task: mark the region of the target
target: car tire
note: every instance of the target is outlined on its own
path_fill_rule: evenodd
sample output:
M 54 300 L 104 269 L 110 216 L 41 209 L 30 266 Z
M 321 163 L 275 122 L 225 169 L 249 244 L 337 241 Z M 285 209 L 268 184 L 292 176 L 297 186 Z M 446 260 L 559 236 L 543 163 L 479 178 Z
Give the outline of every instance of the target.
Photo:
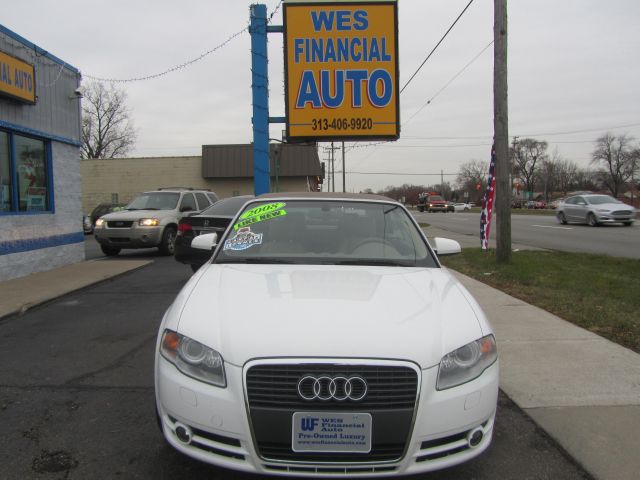
M 566 217 L 563 212 L 559 212 L 557 216 L 557 217 L 559 221 L 562 225 L 566 225 L 568 223 Z
M 598 223 L 596 218 L 594 214 L 593 213 L 589 213 L 587 216 L 587 221 L 588 225 L 594 227 L 598 226 Z
M 418 211 L 422 213 L 424 212 L 425 208 L 422 206 L 418 206 Z
M 628 222 L 623 222 L 624 226 L 628 226 L 627 227 L 632 225 L 634 223 L 630 221 L 626 221 Z
M 158 248 L 161 254 L 166 256 L 173 255 L 175 250 L 176 229 L 170 226 L 165 228 L 163 232 L 162 237 L 160 244 Z
M 103 253 L 107 256 L 117 256 L 121 250 L 121 248 L 105 246 L 106 245 L 101 245 L 101 249 Z

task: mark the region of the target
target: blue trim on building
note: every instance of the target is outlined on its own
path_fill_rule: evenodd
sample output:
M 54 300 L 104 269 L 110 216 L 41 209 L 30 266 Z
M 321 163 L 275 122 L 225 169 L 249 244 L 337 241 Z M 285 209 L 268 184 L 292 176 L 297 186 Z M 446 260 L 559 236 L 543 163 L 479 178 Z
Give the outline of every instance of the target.
M 74 73 L 79 74 L 79 70 L 75 67 L 65 62 L 59 58 L 45 50 L 9 29 L 1 24 L 0 25 L 0 32 L 8 36 L 22 44 L 26 47 L 33 50 L 37 55 L 43 56 L 58 64 L 63 66 Z
M 50 140 L 71 145 L 77 147 L 81 147 L 81 143 L 78 141 L 73 139 L 50 134 L 37 130 L 25 127 L 2 120 L 0 120 L 0 128 L 5 128 L 5 129 L 14 131 L 16 133 L 20 133 L 33 136 L 42 139 Z
M 75 232 L 77 233 L 64 234 L 40 238 L 19 240 L 0 242 L 0 256 L 10 254 L 21 253 L 35 250 L 79 243 L 84 242 L 84 232 Z

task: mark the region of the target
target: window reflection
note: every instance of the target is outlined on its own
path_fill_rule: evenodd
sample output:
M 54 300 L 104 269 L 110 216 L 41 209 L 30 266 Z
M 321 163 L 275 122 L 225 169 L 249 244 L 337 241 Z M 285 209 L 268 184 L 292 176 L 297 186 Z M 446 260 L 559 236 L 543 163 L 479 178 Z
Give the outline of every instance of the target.
M 8 133 L 0 131 L 0 211 L 12 211 L 11 192 L 11 182 L 10 153 L 10 146 Z
M 47 185 L 47 174 L 45 144 L 41 141 L 17 135 L 15 137 L 16 162 L 18 185 L 18 199 L 20 211 L 43 211 L 49 209 Z

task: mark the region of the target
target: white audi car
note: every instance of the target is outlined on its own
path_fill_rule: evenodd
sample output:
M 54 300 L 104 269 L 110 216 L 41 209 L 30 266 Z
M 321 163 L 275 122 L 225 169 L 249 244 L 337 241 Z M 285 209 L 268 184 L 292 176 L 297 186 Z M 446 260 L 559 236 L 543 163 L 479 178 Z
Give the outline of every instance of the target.
M 490 324 L 472 296 L 439 262 L 437 256 L 461 252 L 456 241 L 434 238 L 432 250 L 417 222 L 402 205 L 379 195 L 309 194 L 263 194 L 245 205 L 219 240 L 214 232 L 193 238 L 192 247 L 212 250 L 212 257 L 186 284 L 164 316 L 159 331 L 155 362 L 155 385 L 158 419 L 167 442 L 184 454 L 221 467 L 262 474 L 308 476 L 387 476 L 425 472 L 458 464 L 481 454 L 491 443 L 498 393 L 498 363 L 495 339 Z

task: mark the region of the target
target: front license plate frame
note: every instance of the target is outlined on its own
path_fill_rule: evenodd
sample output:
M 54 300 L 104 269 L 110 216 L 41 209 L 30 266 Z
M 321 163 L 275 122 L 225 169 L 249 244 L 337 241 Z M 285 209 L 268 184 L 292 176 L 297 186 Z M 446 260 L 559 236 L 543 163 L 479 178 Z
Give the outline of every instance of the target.
M 292 434 L 291 447 L 294 452 L 305 453 L 370 453 L 371 449 L 372 427 L 372 414 L 361 412 L 325 412 L 294 412 L 292 416 Z

